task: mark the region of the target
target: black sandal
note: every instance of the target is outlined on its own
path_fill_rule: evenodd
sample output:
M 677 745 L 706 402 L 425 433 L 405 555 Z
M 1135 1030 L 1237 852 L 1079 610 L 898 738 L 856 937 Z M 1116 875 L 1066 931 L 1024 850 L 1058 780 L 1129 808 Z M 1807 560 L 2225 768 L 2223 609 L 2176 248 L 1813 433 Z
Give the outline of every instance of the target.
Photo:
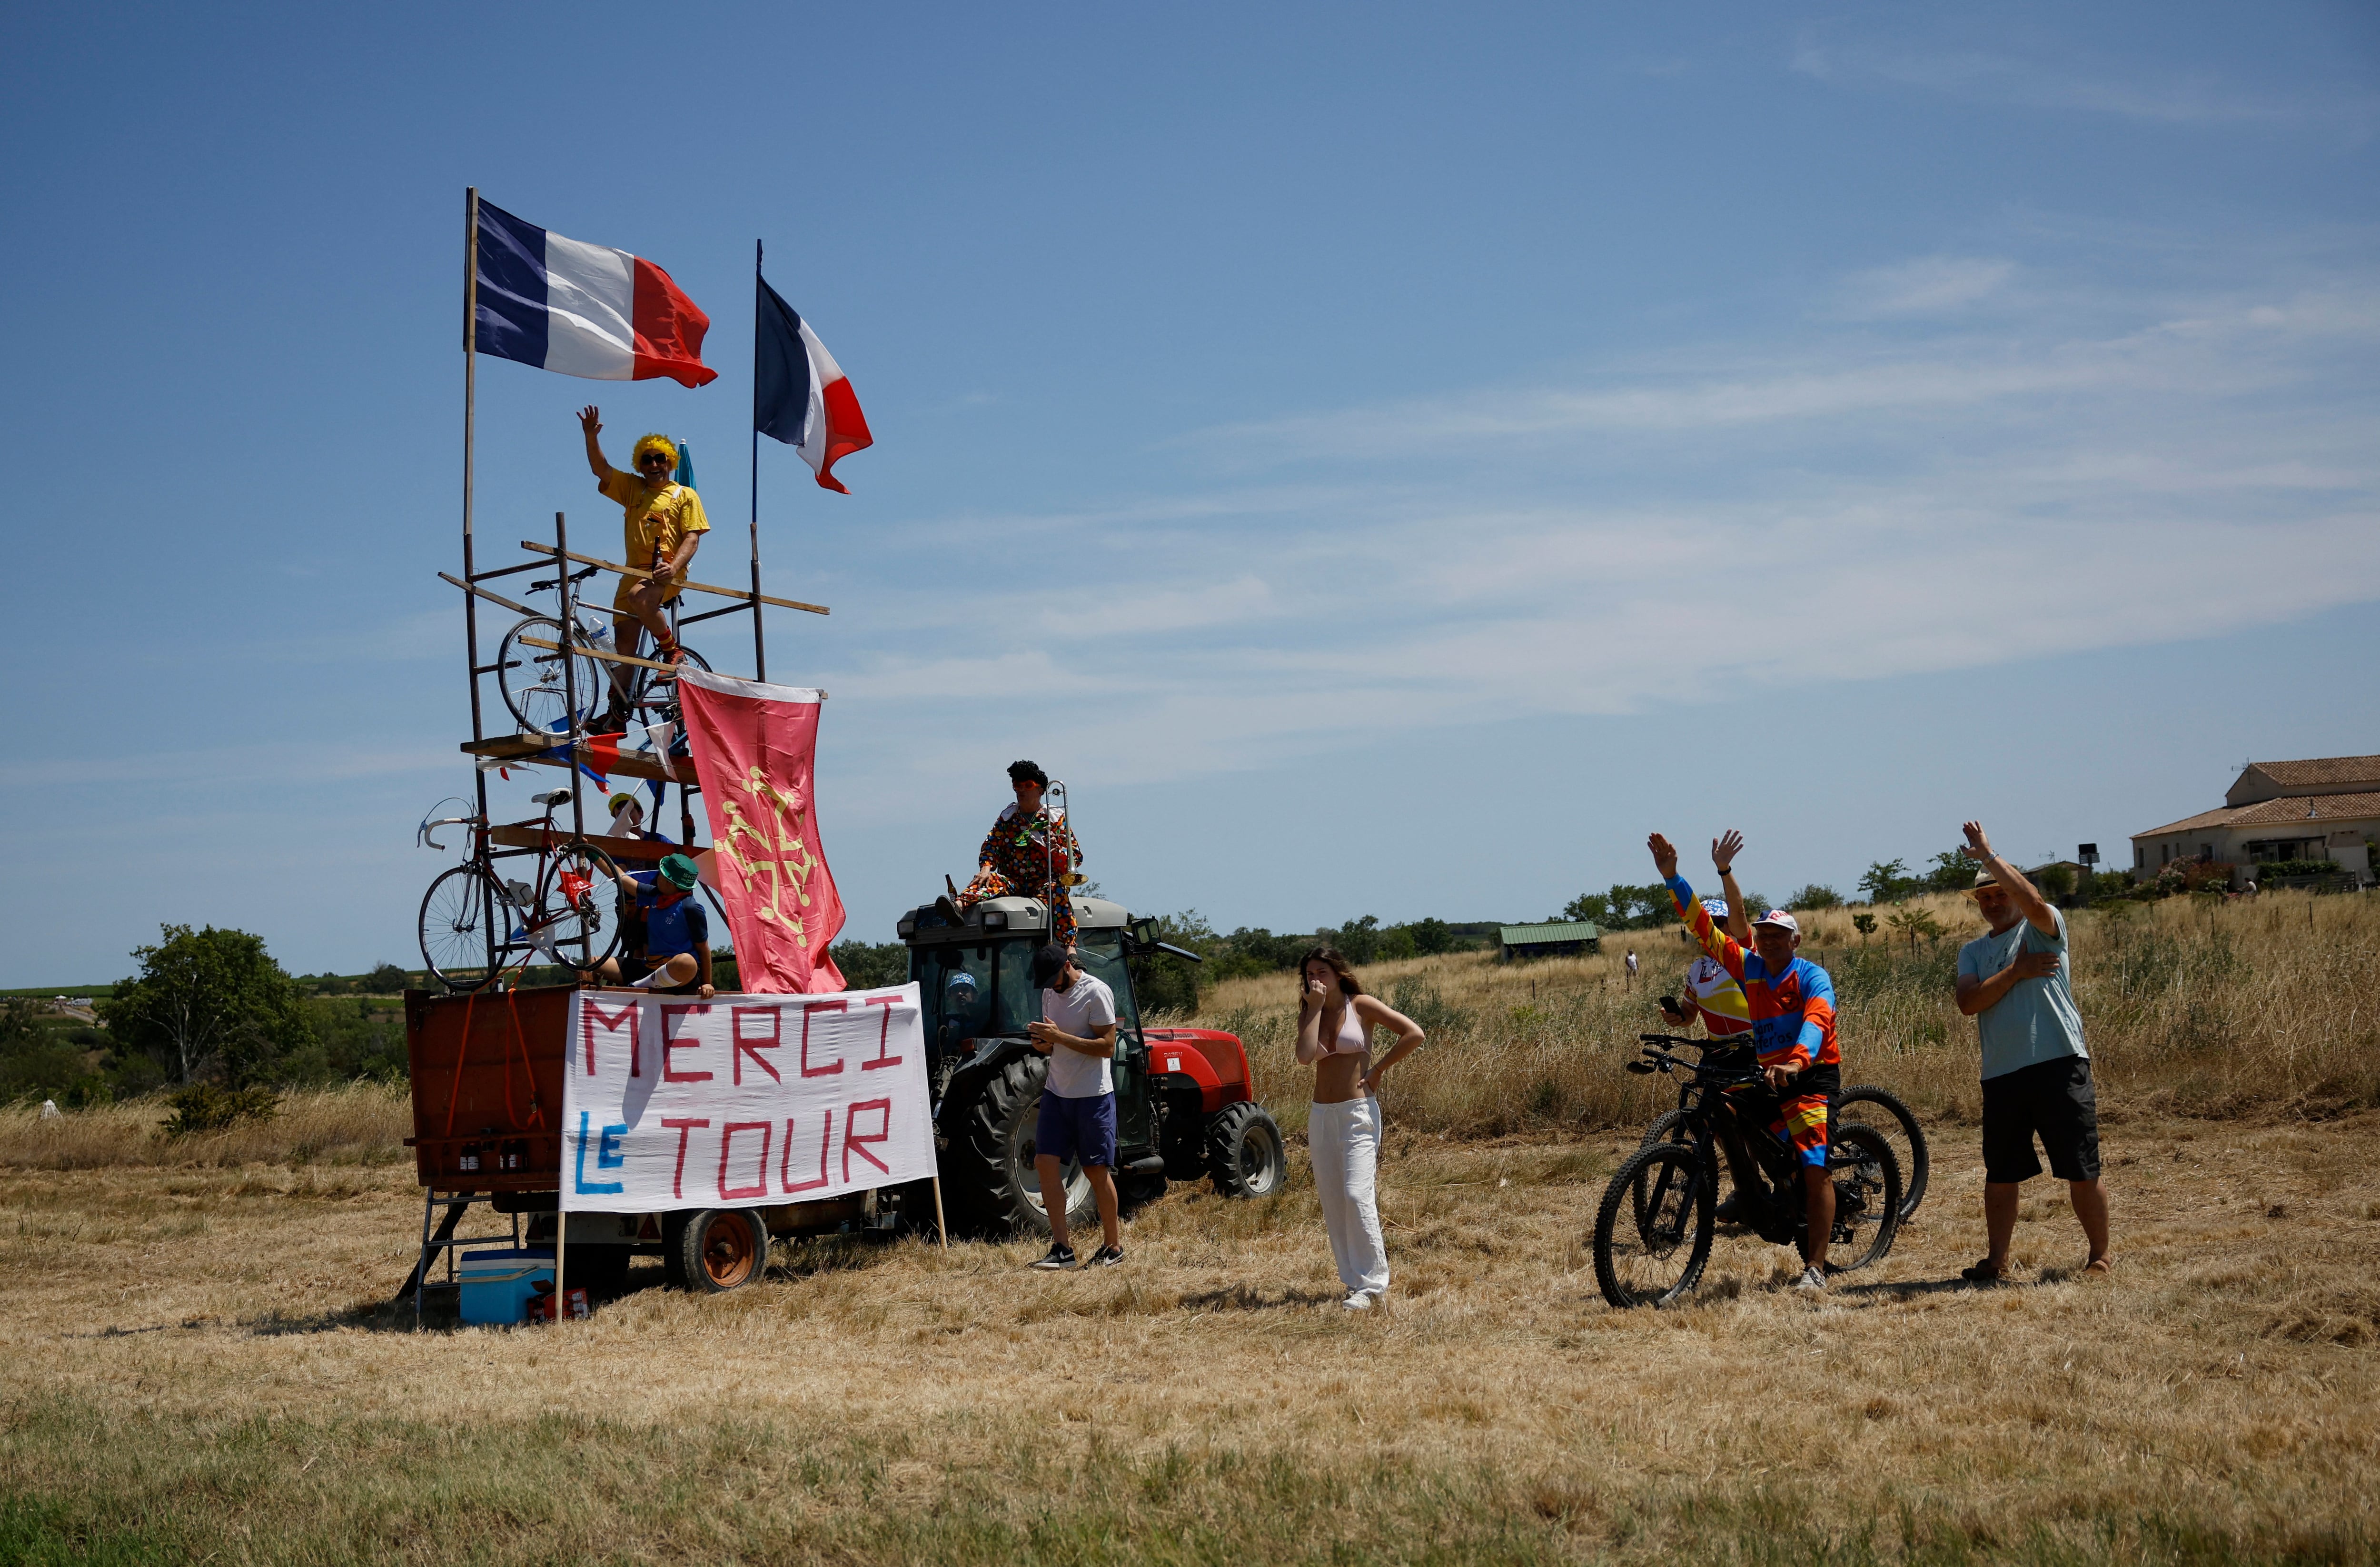
M 1961 1270 L 1961 1278 L 1968 1282 L 1979 1284 L 1996 1283 L 2003 1281 L 2005 1270 L 1987 1257 L 1975 1264 Z

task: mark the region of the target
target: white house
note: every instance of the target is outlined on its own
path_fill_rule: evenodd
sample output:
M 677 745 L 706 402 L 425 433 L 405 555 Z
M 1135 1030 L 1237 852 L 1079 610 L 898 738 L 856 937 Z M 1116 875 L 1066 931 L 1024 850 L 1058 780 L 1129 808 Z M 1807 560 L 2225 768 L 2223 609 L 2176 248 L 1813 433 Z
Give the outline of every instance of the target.
M 2135 880 L 2147 880 L 2177 858 L 2235 864 L 2245 877 L 2256 862 L 2327 859 L 2368 883 L 2373 878 L 2366 841 L 2380 836 L 2380 755 L 2248 763 L 2228 792 L 2225 806 L 2132 835 Z

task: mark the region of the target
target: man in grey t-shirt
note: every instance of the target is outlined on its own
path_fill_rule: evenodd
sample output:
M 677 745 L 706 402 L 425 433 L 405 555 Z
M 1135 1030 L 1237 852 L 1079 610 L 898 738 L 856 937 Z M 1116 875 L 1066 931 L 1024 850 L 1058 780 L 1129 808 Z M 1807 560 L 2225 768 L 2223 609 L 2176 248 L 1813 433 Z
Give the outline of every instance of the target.
M 1069 1158 L 1080 1162 L 1090 1183 L 1101 1223 L 1103 1245 L 1089 1259 L 1092 1266 L 1112 1266 L 1122 1260 L 1118 1196 L 1112 1176 L 1118 1128 L 1111 1062 L 1117 1037 L 1117 1016 L 1111 990 L 1079 967 L 1071 950 L 1052 943 L 1036 951 L 1032 978 L 1041 989 L 1042 1019 L 1028 1026 L 1033 1048 L 1050 1056 L 1036 1128 L 1036 1167 L 1054 1242 L 1050 1252 L 1033 1266 L 1044 1269 L 1072 1269 L 1077 1260 L 1071 1246 L 1062 1166 Z
M 2073 999 L 2066 960 L 2070 945 L 2065 921 L 2023 875 L 1994 852 L 1980 823 L 1964 823 L 1968 855 L 1983 863 L 1972 893 L 1990 932 L 1961 948 L 1956 997 L 1961 1012 L 1979 1020 L 1988 1256 L 1961 1273 L 1973 1282 L 1995 1282 L 2006 1273 L 2022 1183 L 2042 1172 L 2034 1146 L 2036 1134 L 2047 1152 L 2051 1172 L 2069 1183 L 2071 1205 L 2090 1245 L 2085 1274 L 2104 1277 L 2109 1270 L 2107 1206 L 2101 1177 L 2095 1091 L 2081 1019 Z

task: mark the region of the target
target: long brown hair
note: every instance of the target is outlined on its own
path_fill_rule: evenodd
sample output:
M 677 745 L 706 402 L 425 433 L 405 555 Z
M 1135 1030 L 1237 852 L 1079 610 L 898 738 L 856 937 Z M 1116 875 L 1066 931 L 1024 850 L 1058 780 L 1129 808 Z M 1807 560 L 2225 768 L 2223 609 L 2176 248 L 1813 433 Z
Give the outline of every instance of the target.
M 1307 966 L 1318 961 L 1323 963 L 1336 974 L 1340 990 L 1344 997 L 1351 998 L 1366 993 L 1345 957 L 1335 948 L 1324 944 L 1311 949 L 1300 959 L 1297 969 L 1302 992 Z

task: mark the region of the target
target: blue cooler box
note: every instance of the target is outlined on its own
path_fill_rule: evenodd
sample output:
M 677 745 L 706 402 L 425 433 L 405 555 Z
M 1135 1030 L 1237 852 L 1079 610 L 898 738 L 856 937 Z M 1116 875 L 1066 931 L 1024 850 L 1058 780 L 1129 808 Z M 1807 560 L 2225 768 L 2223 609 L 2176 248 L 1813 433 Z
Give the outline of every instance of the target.
M 551 1287 L 554 1273 L 554 1255 L 552 1249 L 505 1249 L 472 1251 L 462 1255 L 459 1269 L 461 1321 L 468 1324 L 518 1324 L 525 1319 L 528 1306 L 540 1283 Z

